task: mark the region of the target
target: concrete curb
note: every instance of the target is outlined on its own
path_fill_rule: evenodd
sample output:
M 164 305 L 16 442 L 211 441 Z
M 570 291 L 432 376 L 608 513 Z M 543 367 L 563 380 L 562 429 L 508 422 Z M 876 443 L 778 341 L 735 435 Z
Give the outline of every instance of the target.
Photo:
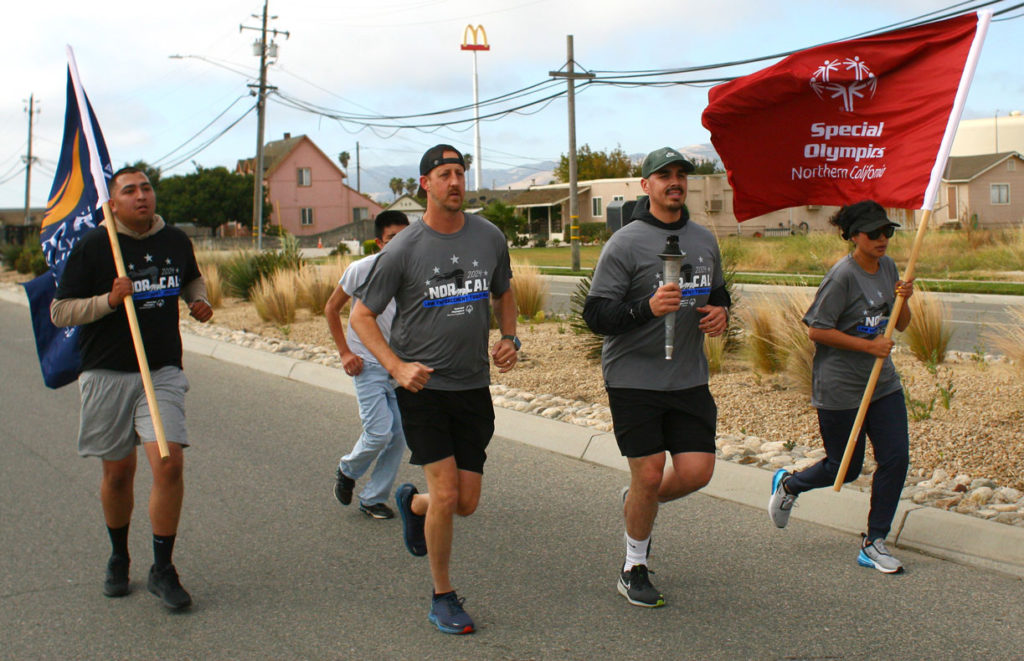
M 960 563 L 978 566 L 1024 577 L 1024 528 L 1003 524 L 901 501 L 894 523 L 893 545 Z M 627 461 L 620 455 L 613 434 L 497 407 L 495 411 L 497 436 L 617 470 L 628 471 Z M 352 381 L 342 370 L 183 332 L 183 347 L 188 352 L 269 373 L 348 396 L 356 396 Z M 850 488 L 837 493 L 828 488 L 801 497 L 791 518 L 855 534 L 862 532 L 870 495 Z M 700 492 L 713 497 L 761 509 L 767 507 L 772 473 L 760 468 L 718 460 L 712 481 Z M 0 287 L 0 300 L 28 307 L 27 296 L 16 288 Z M 766 519 L 766 529 L 772 524 Z

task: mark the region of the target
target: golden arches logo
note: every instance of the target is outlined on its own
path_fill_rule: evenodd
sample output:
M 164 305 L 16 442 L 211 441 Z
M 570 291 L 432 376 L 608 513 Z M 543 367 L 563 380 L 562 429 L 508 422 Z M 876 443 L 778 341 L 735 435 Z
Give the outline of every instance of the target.
M 489 50 L 490 47 L 488 43 L 485 29 L 481 24 L 475 27 L 471 25 L 467 25 L 464 31 L 464 35 L 463 42 L 461 46 L 461 50 Z M 470 35 L 472 35 L 472 44 L 469 40 Z
M 85 186 L 83 173 L 81 168 L 80 153 L 80 134 L 76 131 L 74 142 L 71 168 L 56 194 L 48 201 L 47 208 L 41 225 L 41 229 L 64 220 L 72 214 L 80 203 Z

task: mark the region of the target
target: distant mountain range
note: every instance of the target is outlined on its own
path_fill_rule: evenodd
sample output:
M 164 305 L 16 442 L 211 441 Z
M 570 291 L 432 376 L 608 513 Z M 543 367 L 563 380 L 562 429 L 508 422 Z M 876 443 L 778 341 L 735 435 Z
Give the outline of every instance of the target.
M 556 161 L 546 160 L 505 168 L 490 168 L 485 166 L 482 172 L 482 184 L 484 188 L 499 189 L 525 189 L 533 185 L 544 185 L 554 182 L 554 170 L 557 165 Z M 394 200 L 394 194 L 390 191 L 389 183 L 393 177 L 410 178 L 417 178 L 419 164 L 404 164 L 367 167 L 361 169 L 360 180 L 360 189 L 381 203 L 386 204 Z M 711 144 L 696 144 L 679 149 L 688 158 L 719 161 L 718 155 Z M 349 177 L 347 182 L 352 188 L 356 188 L 356 174 L 354 164 L 350 162 Z M 641 162 L 646 153 L 629 154 L 635 162 Z M 467 185 L 472 188 L 475 174 L 471 170 L 467 175 Z

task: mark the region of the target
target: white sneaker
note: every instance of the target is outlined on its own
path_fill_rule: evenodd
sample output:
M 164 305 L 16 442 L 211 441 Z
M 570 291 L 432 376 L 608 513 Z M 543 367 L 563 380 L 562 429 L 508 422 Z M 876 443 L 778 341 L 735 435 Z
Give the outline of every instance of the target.
M 771 487 L 771 495 L 768 506 L 768 512 L 773 523 L 779 528 L 783 528 L 787 526 L 792 509 L 795 505 L 797 496 L 786 492 L 782 485 L 784 479 L 792 474 L 783 469 L 778 469 L 774 475 Z
M 888 551 L 884 539 L 879 538 L 869 543 L 866 535 L 862 534 L 862 545 L 856 562 L 861 566 L 873 568 L 885 574 L 901 573 L 905 570 L 903 564 Z

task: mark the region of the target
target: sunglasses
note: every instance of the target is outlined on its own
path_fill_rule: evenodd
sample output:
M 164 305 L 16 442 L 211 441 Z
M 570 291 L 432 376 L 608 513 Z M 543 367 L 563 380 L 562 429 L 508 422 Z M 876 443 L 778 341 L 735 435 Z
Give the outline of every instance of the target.
M 894 235 L 895 229 L 891 224 L 886 226 L 872 231 L 862 233 L 870 240 L 878 240 L 883 234 L 886 238 L 890 238 Z

